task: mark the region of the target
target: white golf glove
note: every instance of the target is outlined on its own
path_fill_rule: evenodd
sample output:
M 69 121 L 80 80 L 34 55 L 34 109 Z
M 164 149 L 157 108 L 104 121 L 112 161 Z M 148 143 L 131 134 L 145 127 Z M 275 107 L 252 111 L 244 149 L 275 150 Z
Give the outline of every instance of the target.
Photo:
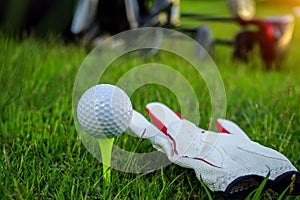
M 197 127 L 196 125 L 184 119 L 178 114 L 171 110 L 166 106 L 160 103 L 151 103 L 146 106 L 149 116 L 157 127 L 152 124 L 139 113 L 134 110 L 132 122 L 129 127 L 137 136 L 148 139 L 156 149 L 165 153 L 170 161 L 183 167 L 191 168 L 195 170 L 197 178 L 202 180 L 210 190 L 222 192 L 227 198 L 242 198 L 258 187 L 265 177 L 269 174 L 269 179 L 267 183 L 267 187 L 272 189 L 279 193 L 283 192 L 292 182 L 292 186 L 287 193 L 295 195 L 300 194 L 300 174 L 288 159 L 280 153 L 250 140 L 248 136 L 235 123 L 220 118 L 217 122 L 218 132 L 207 131 Z

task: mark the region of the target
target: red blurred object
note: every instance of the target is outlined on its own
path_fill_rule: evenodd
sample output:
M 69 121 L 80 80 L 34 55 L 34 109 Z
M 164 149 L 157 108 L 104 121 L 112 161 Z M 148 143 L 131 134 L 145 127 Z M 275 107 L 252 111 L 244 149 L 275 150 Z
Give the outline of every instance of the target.
M 262 19 L 254 19 L 246 21 L 242 20 L 237 21 L 243 26 L 254 25 L 258 27 L 258 31 L 248 31 L 243 37 L 241 34 L 239 39 L 237 36 L 237 41 L 239 42 L 236 46 L 236 50 L 235 54 L 241 54 L 241 60 L 249 59 L 243 57 L 245 53 L 238 52 L 240 51 L 252 51 L 253 46 L 257 42 L 260 47 L 261 56 L 262 60 L 266 63 L 266 68 L 270 69 L 274 66 L 276 69 L 280 68 L 282 63 L 282 59 L 286 56 L 292 38 L 294 26 L 294 17 L 291 15 L 285 15 L 279 16 L 266 18 Z M 244 49 L 241 44 L 243 39 L 248 43 L 248 47 L 246 44 Z M 251 44 L 249 48 L 249 43 Z M 237 57 L 240 55 L 236 55 Z

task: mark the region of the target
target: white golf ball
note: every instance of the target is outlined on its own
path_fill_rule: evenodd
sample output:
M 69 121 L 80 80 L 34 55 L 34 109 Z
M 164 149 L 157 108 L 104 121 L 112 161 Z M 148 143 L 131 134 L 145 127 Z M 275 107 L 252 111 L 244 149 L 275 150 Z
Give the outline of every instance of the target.
M 103 138 L 108 137 L 108 138 L 115 137 L 124 132 L 128 127 L 131 121 L 132 115 L 133 114 L 132 105 L 130 99 L 125 92 L 121 89 L 113 85 L 107 84 L 99 84 L 101 85 L 96 85 L 88 89 L 81 97 L 78 104 L 77 110 L 77 114 L 78 120 L 81 126 L 86 132 L 95 137 L 99 138 Z

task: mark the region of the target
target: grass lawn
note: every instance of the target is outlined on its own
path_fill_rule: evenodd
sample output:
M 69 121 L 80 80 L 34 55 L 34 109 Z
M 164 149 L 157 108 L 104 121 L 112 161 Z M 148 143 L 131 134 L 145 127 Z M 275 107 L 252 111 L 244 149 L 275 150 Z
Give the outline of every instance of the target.
M 47 41 L 36 38 L 30 38 L 21 41 L 0 34 L 0 148 L 0 199 L 7 199 L 191 199 L 208 199 L 211 195 L 214 200 L 222 197 L 213 192 L 209 194 L 195 176 L 194 171 L 174 165 L 170 165 L 160 170 L 144 174 L 134 174 L 112 170 L 112 180 L 110 184 L 106 184 L 103 178 L 102 164 L 89 153 L 81 142 L 75 128 L 72 112 L 72 92 L 76 73 L 88 53 L 78 44 L 65 44 L 56 37 L 49 37 Z M 236 122 L 244 129 L 251 139 L 279 151 L 289 158 L 296 167 L 300 170 L 300 78 L 300 58 L 299 54 L 300 34 L 300 23 L 298 18 L 290 52 L 281 71 L 265 71 L 261 62 L 256 56 L 247 64 L 231 61 L 231 49 L 226 47 L 217 47 L 215 61 L 223 79 L 227 97 L 227 107 L 226 118 Z M 170 62 L 164 63 L 181 72 L 184 76 L 188 77 L 195 90 L 199 91 L 198 98 L 202 115 L 198 125 L 204 128 L 208 128 L 210 108 L 209 94 L 201 77 L 194 75 L 188 68 L 184 68 L 184 61 L 175 62 L 168 53 L 164 53 L 163 58 Z M 160 101 L 175 109 L 179 109 L 177 99 L 167 88 L 155 84 L 151 84 L 140 88 L 131 96 L 134 108 L 145 114 L 144 108 L 147 103 L 153 101 Z M 223 1 L 212 2 L 208 1 L 199 2 L 191 1 L 182 1 L 182 9 L 191 11 L 228 14 Z M 144 141 L 136 148 L 138 139 L 125 134 L 116 138 L 116 145 L 129 151 L 135 149 L 140 152 L 146 152 L 154 150 L 149 142 Z M 121 74 L 130 69 L 130 65 L 144 63 L 142 59 L 136 58 L 127 64 L 124 60 L 117 60 L 107 72 L 107 82 L 115 83 Z M 232 28 L 237 31 L 237 26 L 212 22 L 211 26 L 214 36 L 232 37 Z M 258 7 L 258 16 L 289 12 L 289 8 L 280 8 L 260 3 Z M 275 199 L 279 196 L 269 191 L 269 195 Z M 154 56 L 150 61 L 154 62 L 158 57 Z M 117 67 L 122 64 L 122 70 L 118 71 Z M 269 197 L 264 195 L 258 199 Z

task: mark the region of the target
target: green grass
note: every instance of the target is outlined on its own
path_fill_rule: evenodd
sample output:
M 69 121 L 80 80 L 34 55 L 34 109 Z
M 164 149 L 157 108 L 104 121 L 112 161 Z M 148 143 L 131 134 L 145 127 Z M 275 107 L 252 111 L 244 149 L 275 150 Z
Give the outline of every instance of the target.
M 75 44 L 65 44 L 55 37 L 49 37 L 47 41 L 31 38 L 20 41 L 0 34 L 0 114 L 0 199 L 7 199 L 189 199 L 220 199 L 219 195 L 213 192 L 208 193 L 203 184 L 196 179 L 193 170 L 185 169 L 175 165 L 171 165 L 159 170 L 145 174 L 133 174 L 112 170 L 111 179 L 111 184 L 105 184 L 103 175 L 101 163 L 90 154 L 82 144 L 78 137 L 73 120 L 72 111 L 72 92 L 74 80 L 78 69 L 87 54 L 83 48 Z M 299 54 L 300 30 L 297 25 L 290 53 L 281 71 L 265 71 L 259 59 L 255 58 L 247 64 L 232 61 L 230 56 L 231 52 L 230 48 L 217 47 L 216 63 L 223 78 L 227 96 L 227 118 L 237 122 L 253 140 L 279 151 L 288 157 L 299 170 L 300 168 L 300 81 L 298 77 L 300 73 L 300 59 Z M 160 59 L 166 60 L 168 65 L 173 67 L 189 78 L 195 90 L 199 91 L 198 96 L 202 117 L 199 123 L 202 127 L 208 128 L 210 108 L 209 94 L 204 83 L 200 77 L 192 73 L 192 69 L 186 66 L 184 61 L 174 61 L 168 53 L 163 53 Z M 145 114 L 144 108 L 147 102 L 160 101 L 177 110 L 179 106 L 175 96 L 165 87 L 152 84 L 138 89 L 131 97 L 135 109 Z M 146 141 L 142 141 L 137 148 L 138 139 L 124 134 L 116 138 L 116 145 L 128 150 L 135 149 L 139 152 L 153 151 L 151 144 Z M 125 64 L 121 58 L 106 72 L 107 82 L 115 83 L 120 75 L 130 68 L 130 65 L 144 63 L 142 59 L 137 58 Z M 183 1 L 183 10 L 191 8 L 199 12 L 203 9 L 210 8 L 211 2 L 205 0 L 200 8 L 197 1 Z M 228 37 L 232 32 L 229 25 L 212 24 L 213 32 L 221 36 L 223 31 Z M 277 12 L 273 6 L 272 13 L 267 5 L 263 5 L 258 13 L 263 16 L 263 9 L 269 14 Z M 218 1 L 213 3 L 218 12 L 228 12 L 221 9 L 224 3 Z M 268 197 L 259 193 L 253 195 L 259 199 Z M 155 61 L 158 57 L 153 56 L 149 61 Z M 279 195 L 270 193 L 275 200 Z M 123 65 L 121 69 L 116 71 L 119 65 Z

